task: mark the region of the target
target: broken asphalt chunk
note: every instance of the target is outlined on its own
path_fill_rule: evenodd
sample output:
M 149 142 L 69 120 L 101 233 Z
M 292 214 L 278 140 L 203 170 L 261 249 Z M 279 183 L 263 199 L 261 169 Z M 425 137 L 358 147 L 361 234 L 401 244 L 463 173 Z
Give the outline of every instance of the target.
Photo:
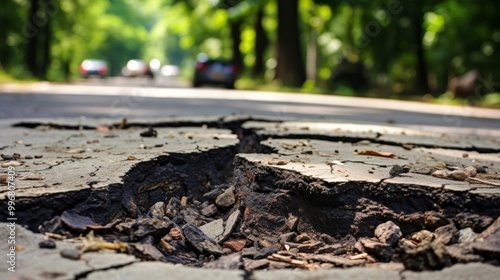
M 233 270 L 240 269 L 243 265 L 241 254 L 237 253 L 233 253 L 233 254 L 225 256 L 220 257 L 218 260 L 211 262 L 206 263 L 202 266 L 205 268 L 218 269 L 231 269 Z
M 402 261 L 406 269 L 418 271 L 429 270 L 434 270 L 441 269 L 448 266 L 451 266 L 452 262 L 450 257 L 445 247 L 441 242 L 435 241 L 430 242 L 424 241 L 417 247 L 413 249 L 407 249 L 402 251 L 401 256 Z
M 374 233 L 377 238 L 383 243 L 386 243 L 392 246 L 393 245 L 397 243 L 402 236 L 402 233 L 400 228 L 394 222 L 390 221 L 386 222 L 378 225 Z
M 391 260 L 395 252 L 391 245 L 386 243 L 383 243 L 366 238 L 361 238 L 359 242 L 363 245 L 364 251 L 381 259 L 387 261 Z
M 229 207 L 233 205 L 235 203 L 234 186 L 231 186 L 218 196 L 217 197 L 215 203 L 220 207 Z
M 199 251 L 201 253 L 205 252 L 216 255 L 222 255 L 222 247 L 219 246 L 216 241 L 212 239 L 207 236 L 198 228 L 195 225 L 187 223 L 187 224 L 183 226 L 182 231 L 183 229 L 183 234 L 186 239 L 186 241 Z
M 217 213 L 217 208 L 215 204 L 211 204 L 201 209 L 201 214 L 205 216 L 206 217 L 210 217 Z
M 131 243 L 133 244 L 129 244 L 129 251 L 134 255 L 139 258 L 152 261 L 163 261 L 165 257 L 154 245 L 148 244 L 138 244 Z
M 223 246 L 230 249 L 235 252 L 240 252 L 246 245 L 246 239 L 228 239 L 230 240 L 226 240 L 223 244 Z
M 207 236 L 211 238 L 216 241 L 220 240 L 224 232 L 224 222 L 222 219 L 218 219 L 203 225 L 198 228 Z
M 132 224 L 131 229 L 131 237 L 135 240 L 139 240 L 147 236 L 152 236 L 157 243 L 164 236 L 169 233 L 169 232 L 173 226 L 173 222 L 168 222 L 155 218 L 139 218 Z
M 96 226 L 97 224 L 93 222 L 90 218 L 82 216 L 71 211 L 64 211 L 61 215 L 60 220 L 61 218 L 62 223 L 67 226 L 71 229 L 80 232 L 84 232 L 88 230 L 88 226 Z

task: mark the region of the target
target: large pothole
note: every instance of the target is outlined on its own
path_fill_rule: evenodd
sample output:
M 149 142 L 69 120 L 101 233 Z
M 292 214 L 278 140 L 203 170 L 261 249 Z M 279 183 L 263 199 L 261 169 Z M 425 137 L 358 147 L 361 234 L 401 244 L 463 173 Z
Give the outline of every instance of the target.
M 302 267 L 306 269 L 374 265 L 391 261 L 391 268 L 416 270 L 439 269 L 455 263 L 472 262 L 485 262 L 498 265 L 500 232 L 500 196 L 497 189 L 498 160 L 488 154 L 479 153 L 470 148 L 459 150 L 456 144 L 446 146 L 447 150 L 429 149 L 432 145 L 428 143 L 419 146 L 417 137 L 409 144 L 379 139 L 389 136 L 367 132 L 345 132 L 343 136 L 337 134 L 334 142 L 324 134 L 300 128 L 300 135 L 286 139 L 282 132 L 246 128 L 241 130 L 241 122 L 231 122 L 231 129 L 240 135 L 240 144 L 208 149 L 197 148 L 198 152 L 170 153 L 154 157 L 136 164 L 122 177 L 123 182 L 95 188 L 99 182 L 90 182 L 88 189 L 36 197 L 19 199 L 18 218 L 31 228 L 37 228 L 49 238 L 73 238 L 83 235 L 85 241 L 72 256 L 76 258 L 87 250 L 113 249 L 130 253 L 144 260 L 154 260 L 196 266 L 252 270 Z M 438 169 L 457 170 L 466 166 L 465 150 L 469 151 L 475 170 L 484 174 L 481 184 L 432 177 L 430 173 Z M 396 156 L 362 155 L 361 150 L 393 152 Z M 262 141 L 272 134 L 284 139 Z M 454 157 L 449 155 L 452 148 L 461 154 Z M 478 150 L 495 153 L 489 146 Z M 394 166 L 402 168 L 400 172 L 394 172 Z M 309 137 L 303 140 L 304 130 Z M 251 151 L 266 152 L 242 154 Z

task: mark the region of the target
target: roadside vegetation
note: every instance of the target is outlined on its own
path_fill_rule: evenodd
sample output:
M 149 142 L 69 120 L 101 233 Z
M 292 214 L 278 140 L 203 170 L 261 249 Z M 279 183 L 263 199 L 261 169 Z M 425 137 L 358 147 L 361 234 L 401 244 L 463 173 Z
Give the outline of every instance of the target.
M 480 1 L 428 0 L 418 1 L 398 0 L 148 0 L 4 0 L 0 12 L 0 82 L 32 80 L 69 81 L 79 78 L 78 67 L 82 60 L 90 57 L 107 60 L 110 75 L 120 75 L 120 71 L 129 59 L 159 59 L 163 65 L 170 64 L 179 66 L 184 77 L 191 78 L 196 56 L 200 53 L 205 53 L 214 58 L 230 59 L 243 70 L 237 88 L 364 96 L 403 99 L 452 104 L 466 104 L 500 108 L 500 23 L 497 19 L 499 8 L 495 0 Z

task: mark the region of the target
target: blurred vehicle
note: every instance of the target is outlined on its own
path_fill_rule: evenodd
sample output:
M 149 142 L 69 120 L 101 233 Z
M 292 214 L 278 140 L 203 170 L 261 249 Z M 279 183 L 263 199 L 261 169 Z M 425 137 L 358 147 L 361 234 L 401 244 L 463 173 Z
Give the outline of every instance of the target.
M 154 78 L 154 74 L 153 72 L 145 61 L 138 59 L 132 59 L 127 62 L 126 66 L 122 68 L 121 72 L 123 76 L 128 77 L 132 77 L 147 76 L 151 78 Z
M 222 85 L 229 89 L 234 89 L 235 80 L 239 71 L 235 65 L 228 61 L 220 59 L 209 59 L 207 55 L 203 54 L 199 55 L 196 63 L 194 76 L 193 81 L 193 87 L 199 87 L 204 84 L 213 85 Z
M 81 64 L 79 68 L 79 72 L 80 72 L 83 78 L 87 78 L 90 76 L 98 76 L 102 78 L 105 78 L 107 73 L 107 65 L 105 61 L 97 59 L 85 59 Z
M 163 76 L 170 77 L 174 77 L 179 76 L 180 72 L 180 70 L 178 66 L 174 65 L 165 65 L 161 67 L 161 73 Z

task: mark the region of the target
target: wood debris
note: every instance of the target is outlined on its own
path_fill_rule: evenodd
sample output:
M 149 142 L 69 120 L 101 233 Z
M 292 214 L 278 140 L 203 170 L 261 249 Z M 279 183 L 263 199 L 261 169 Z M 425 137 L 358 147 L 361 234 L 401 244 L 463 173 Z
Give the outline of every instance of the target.
M 375 156 L 392 158 L 396 158 L 397 156 L 398 155 L 392 152 L 383 152 L 372 150 L 364 150 L 356 153 L 358 155 L 368 155 Z

